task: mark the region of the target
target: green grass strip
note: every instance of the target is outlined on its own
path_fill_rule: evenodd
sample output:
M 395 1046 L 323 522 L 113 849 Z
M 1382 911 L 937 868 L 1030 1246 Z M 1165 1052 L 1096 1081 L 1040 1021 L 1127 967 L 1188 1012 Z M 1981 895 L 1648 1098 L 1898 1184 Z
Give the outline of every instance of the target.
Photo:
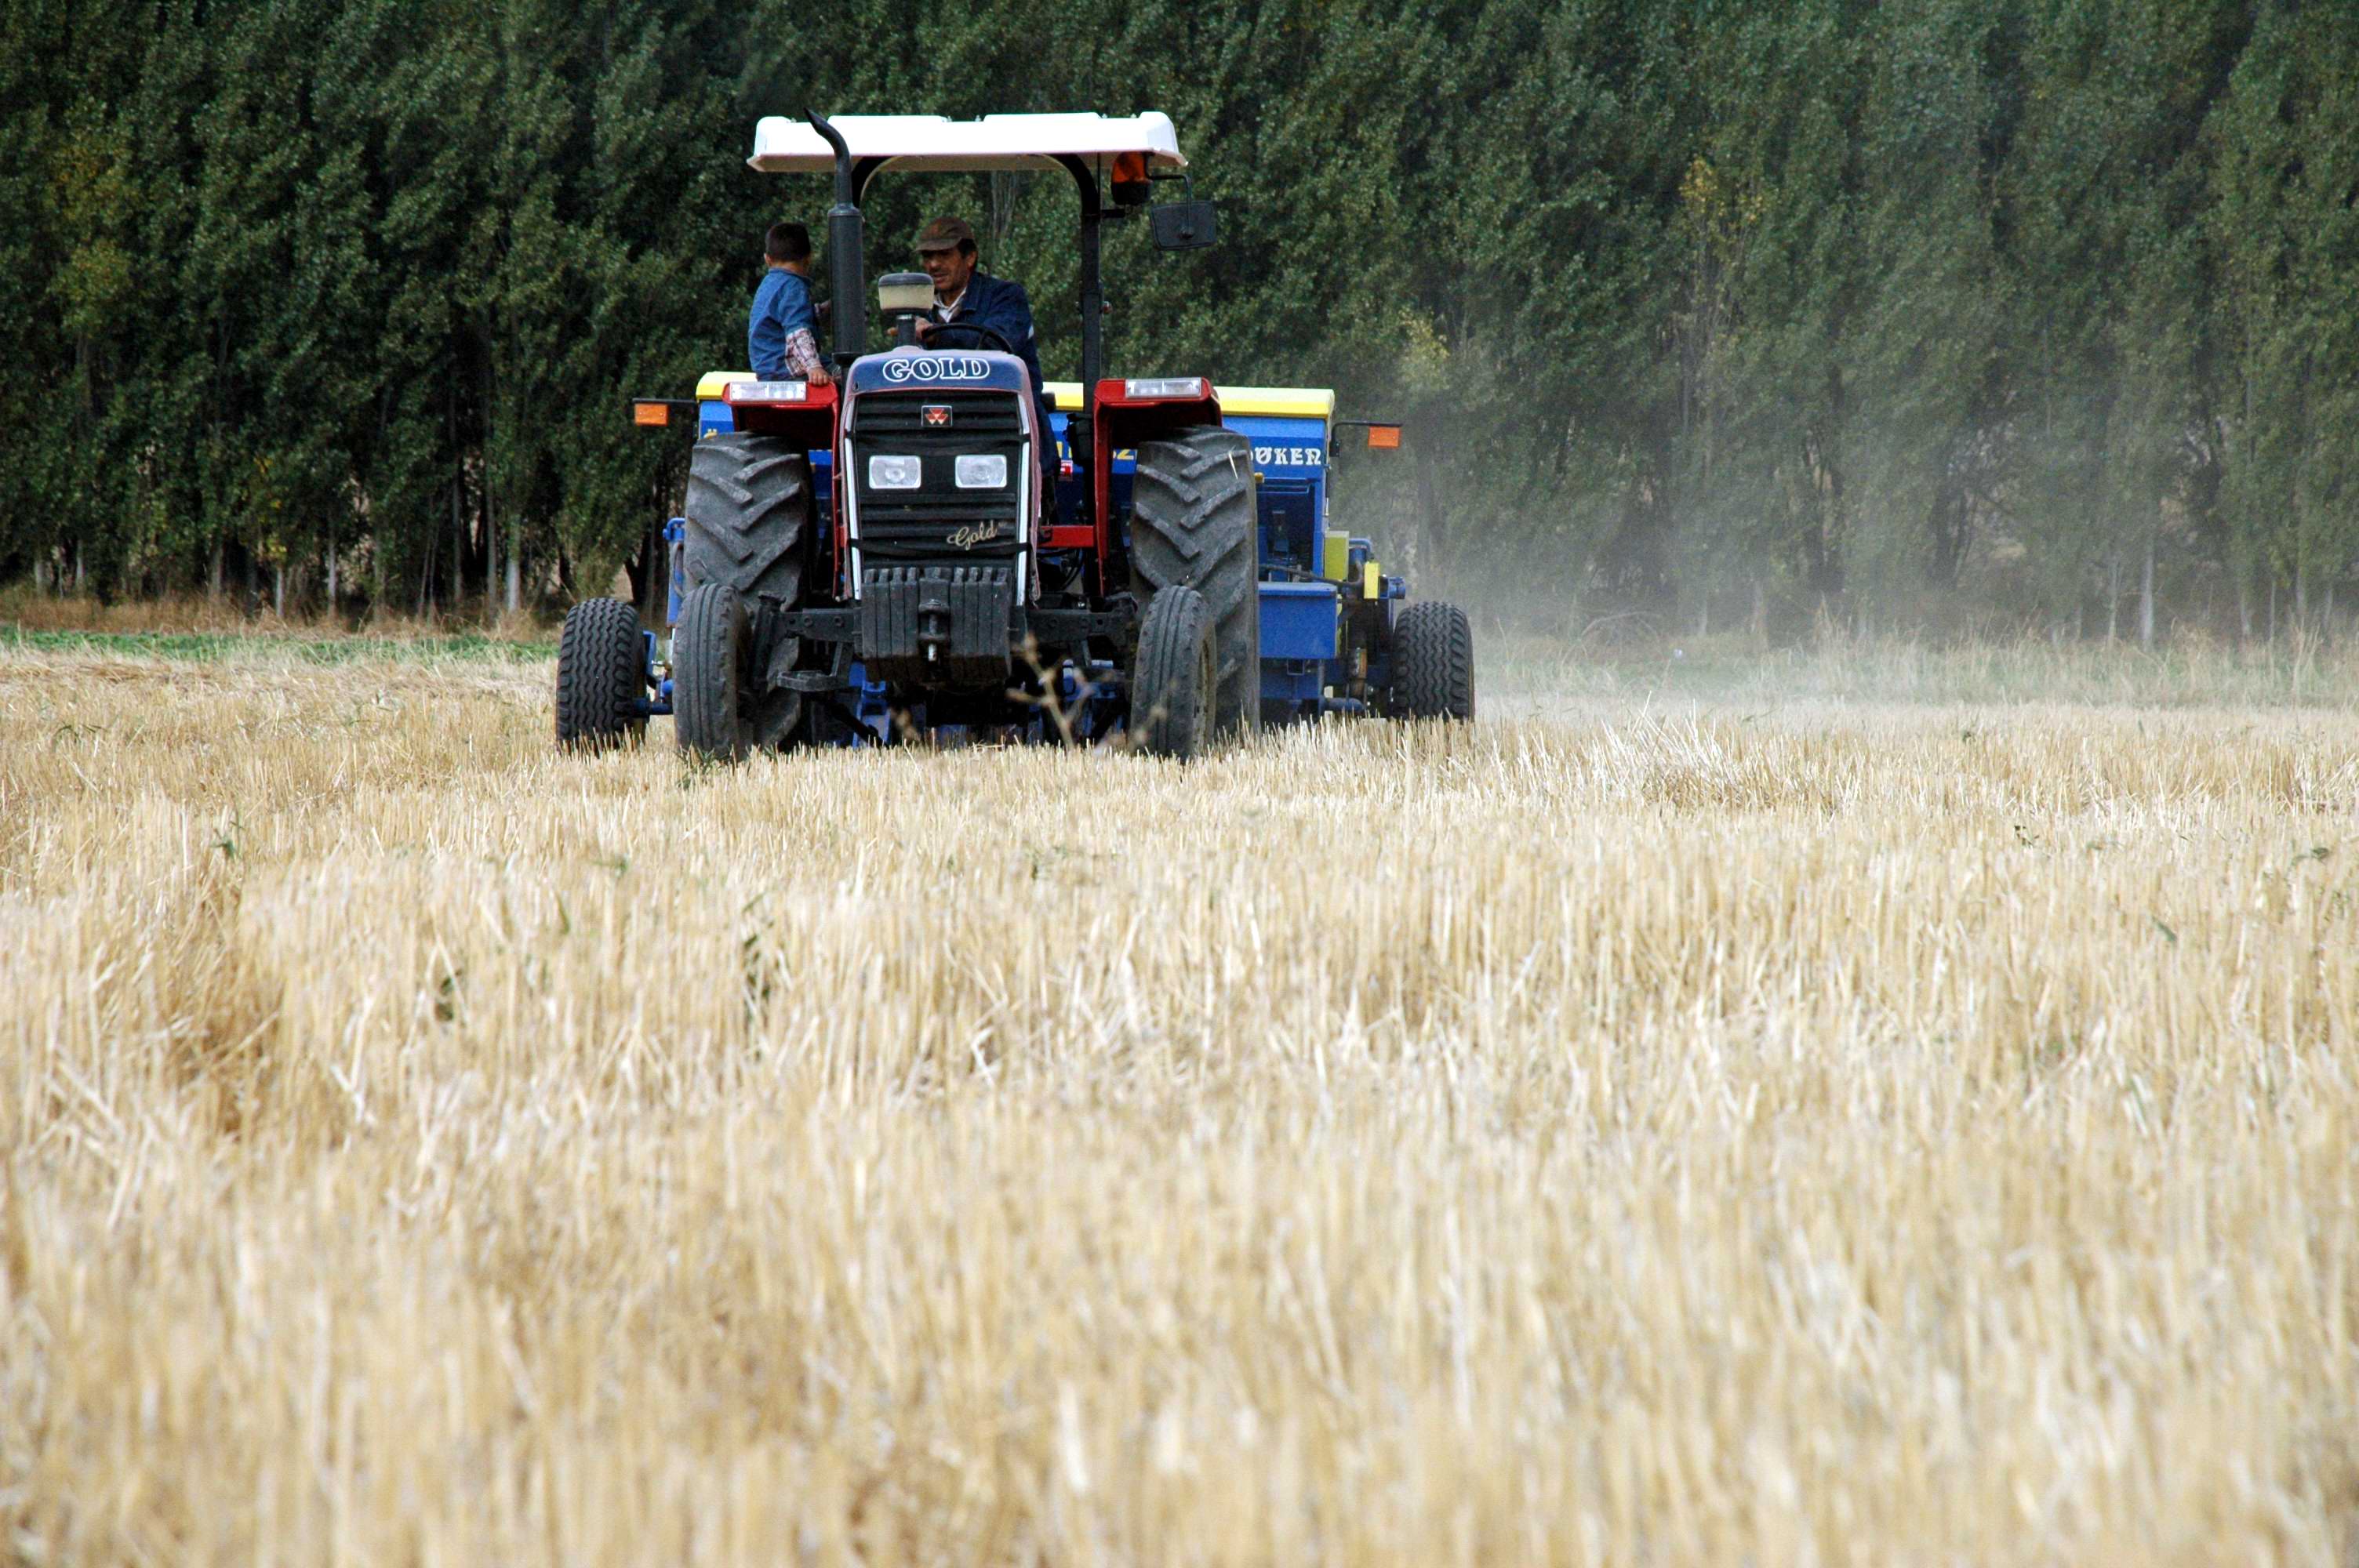
M 322 666 L 378 660 L 410 662 L 451 660 L 523 664 L 553 658 L 558 649 L 553 642 L 521 642 L 467 634 L 406 639 L 203 633 L 105 633 L 27 630 L 12 623 L 0 623 L 0 652 L 95 654 L 212 664 L 245 657 L 281 657 Z

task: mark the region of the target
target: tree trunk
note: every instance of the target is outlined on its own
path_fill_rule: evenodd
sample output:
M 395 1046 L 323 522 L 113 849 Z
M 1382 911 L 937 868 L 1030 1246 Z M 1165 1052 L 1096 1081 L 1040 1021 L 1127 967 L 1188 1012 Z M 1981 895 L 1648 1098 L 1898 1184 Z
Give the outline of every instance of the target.
M 2253 639 L 2254 621 L 2249 580 L 2246 572 L 2240 569 L 2235 572 L 2236 604 L 2242 642 L 2249 643 Z
M 1440 431 L 1431 427 L 1439 424 L 1439 416 L 1428 419 L 1429 438 L 1414 441 L 1416 514 L 1411 527 L 1409 559 L 1404 564 L 1413 582 L 1433 572 L 1440 542 L 1438 485 L 1434 470 Z
M 420 618 L 424 618 L 434 602 L 433 587 L 437 560 L 441 546 L 441 531 L 439 525 L 426 534 L 421 572 L 414 613 Z M 454 473 L 451 486 L 451 504 L 454 514 L 458 505 L 458 476 Z
M 632 601 L 645 618 L 655 600 L 657 562 L 664 547 L 660 533 L 652 524 L 643 528 L 638 547 L 622 563 Z
M 285 616 L 286 568 L 283 563 L 275 563 L 273 567 L 273 608 L 275 617 L 283 622 Z
M 2121 594 L 2121 562 L 2117 553 L 2110 560 L 2108 573 L 2108 592 L 2106 641 L 2110 643 L 2117 640 L 2119 601 Z
M 334 537 L 331 535 L 325 552 L 325 571 L 326 597 L 329 612 L 332 615 L 335 611 L 339 596 L 340 579 L 338 556 Z
M 505 609 L 511 613 L 517 611 L 520 606 L 521 586 L 520 556 L 520 542 L 511 538 L 505 560 Z
M 2151 651 L 2154 640 L 2155 623 L 2155 582 L 2156 549 L 2154 536 L 2150 533 L 2146 544 L 2141 576 L 2139 614 L 2139 639 L 2142 649 Z
M 223 541 L 217 534 L 211 545 L 208 583 L 208 599 L 216 602 L 221 599 L 223 580 Z
M 468 542 L 468 532 L 454 494 L 451 546 L 452 550 L 450 612 L 454 615 L 463 613 L 466 557 Z

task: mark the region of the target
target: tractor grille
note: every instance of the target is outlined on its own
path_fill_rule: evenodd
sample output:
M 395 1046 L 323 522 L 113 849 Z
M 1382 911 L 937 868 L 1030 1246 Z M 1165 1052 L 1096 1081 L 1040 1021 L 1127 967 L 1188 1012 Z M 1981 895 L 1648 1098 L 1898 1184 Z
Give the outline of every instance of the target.
M 856 491 L 859 548 L 867 561 L 951 561 L 1012 557 L 1018 551 L 1018 488 L 1026 480 L 1027 451 L 1016 395 L 996 391 L 929 389 L 921 392 L 868 393 L 855 401 L 851 439 Z M 918 490 L 878 490 L 870 485 L 869 458 L 881 454 L 918 457 L 921 464 L 921 484 Z M 1007 484 L 996 490 L 960 489 L 955 482 L 955 460 L 962 455 L 995 455 L 1006 459 Z M 948 424 L 928 425 L 929 409 L 949 409 Z

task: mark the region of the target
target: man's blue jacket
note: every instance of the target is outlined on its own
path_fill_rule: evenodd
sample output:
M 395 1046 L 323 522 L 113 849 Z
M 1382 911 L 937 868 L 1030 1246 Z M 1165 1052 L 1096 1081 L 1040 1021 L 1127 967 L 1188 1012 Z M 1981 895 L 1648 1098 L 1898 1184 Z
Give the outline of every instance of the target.
M 1053 433 L 1038 351 L 1034 321 L 1027 293 L 1021 285 L 978 271 L 973 274 L 951 322 L 971 322 L 995 330 L 1027 366 L 1031 377 L 1041 442 L 1041 463 L 1051 475 L 1056 471 Z M 992 347 L 986 343 L 973 346 Z

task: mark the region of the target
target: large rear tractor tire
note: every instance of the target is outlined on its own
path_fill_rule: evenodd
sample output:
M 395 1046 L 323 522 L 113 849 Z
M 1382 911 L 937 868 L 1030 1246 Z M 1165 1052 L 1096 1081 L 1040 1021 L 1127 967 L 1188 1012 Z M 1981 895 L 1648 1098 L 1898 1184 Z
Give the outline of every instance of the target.
M 1217 636 L 1207 600 L 1197 591 L 1185 586 L 1171 586 L 1155 592 L 1141 622 L 1138 648 L 1133 671 L 1129 730 L 1134 747 L 1149 753 L 1186 761 L 1209 751 L 1215 727 L 1213 716 L 1219 668 Z
M 1396 622 L 1393 640 L 1389 711 L 1397 717 L 1472 720 L 1475 714 L 1471 625 L 1463 611 L 1443 601 L 1422 601 L 1405 608 Z
M 782 746 L 793 737 L 804 711 L 800 695 L 769 687 L 770 671 L 795 668 L 800 643 L 777 632 L 773 611 L 801 608 L 813 524 L 812 487 L 808 455 L 793 439 L 732 432 L 700 440 L 691 449 L 681 562 L 683 602 L 674 638 L 674 701 L 679 743 L 691 756 L 734 762 L 757 747 Z
M 1130 548 L 1135 572 L 1143 588 L 1158 592 L 1176 587 L 1194 589 L 1209 611 L 1219 664 L 1211 721 L 1214 734 L 1230 735 L 1254 730 L 1260 720 L 1259 615 L 1256 539 L 1257 503 L 1250 439 L 1217 426 L 1185 429 L 1169 438 L 1139 443 L 1135 481 Z
M 673 698 L 678 744 L 685 754 L 701 761 L 734 762 L 743 759 L 756 741 L 746 710 L 754 676 L 751 625 L 741 595 L 727 583 L 707 582 L 689 591 L 674 632 L 672 654 Z
M 788 608 L 800 603 L 807 536 L 812 514 L 809 459 L 799 442 L 774 437 L 726 432 L 698 441 L 692 449 L 684 514 L 683 591 L 709 583 L 726 584 L 748 600 L 768 600 Z
M 581 601 L 568 611 L 561 632 L 557 675 L 556 735 L 561 749 L 599 752 L 639 742 L 647 728 L 645 642 L 636 607 L 617 600 L 603 598 Z

